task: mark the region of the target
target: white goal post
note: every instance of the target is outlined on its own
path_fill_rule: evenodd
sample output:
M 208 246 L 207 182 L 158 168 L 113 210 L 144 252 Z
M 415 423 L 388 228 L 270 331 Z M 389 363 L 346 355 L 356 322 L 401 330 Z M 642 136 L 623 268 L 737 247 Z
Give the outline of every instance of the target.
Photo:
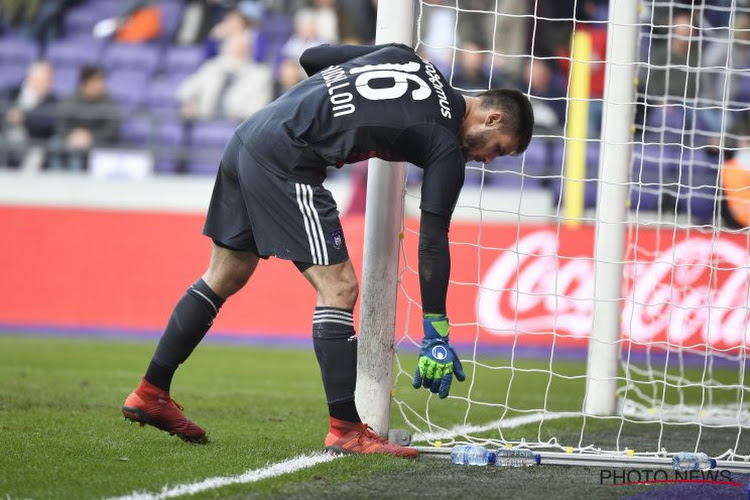
M 391 392 L 398 278 L 399 248 L 405 180 L 405 164 L 396 162 L 391 163 L 375 158 L 369 160 L 365 222 L 365 233 L 359 331 L 367 333 L 358 337 L 358 376 L 355 397 L 358 409 L 363 419 L 380 435 L 387 436 L 390 422 Z M 397 42 L 412 46 L 413 40 L 414 7 L 412 1 L 392 0 L 380 0 L 378 5 L 376 39 L 377 44 Z
M 602 140 L 600 165 L 607 165 L 607 169 L 600 169 L 594 257 L 594 306 L 592 334 L 589 343 L 586 386 L 585 412 L 594 415 L 613 415 L 616 410 L 617 375 L 619 356 L 620 316 L 626 220 L 633 134 L 632 125 L 635 112 L 635 87 L 638 34 L 638 1 L 614 0 L 610 3 L 602 126 Z

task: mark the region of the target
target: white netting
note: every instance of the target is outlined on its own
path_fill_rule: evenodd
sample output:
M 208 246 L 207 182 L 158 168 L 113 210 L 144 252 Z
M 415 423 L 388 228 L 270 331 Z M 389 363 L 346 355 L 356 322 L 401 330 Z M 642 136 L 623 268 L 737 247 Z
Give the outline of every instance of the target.
M 631 199 L 625 231 L 620 339 L 614 346 L 620 355 L 616 412 L 610 416 L 585 415 L 586 359 L 593 312 L 594 232 L 602 141 L 600 133 L 608 2 L 579 0 L 569 13 L 555 2 L 523 2 L 496 0 L 421 0 L 419 8 L 417 49 L 439 66 L 455 88 L 467 94 L 492 87 L 517 87 L 531 95 L 538 123 L 530 149 L 520 158 L 501 158 L 488 165 L 468 163 L 466 183 L 451 230 L 452 271 L 448 310 L 452 325 L 451 334 L 469 374 L 463 385 L 454 381 L 450 397 L 443 401 L 410 387 L 416 349 L 422 335 L 417 272 L 419 170 L 410 167 L 407 190 L 398 331 L 393 426 L 407 425 L 421 444 L 472 441 L 577 451 L 654 454 L 699 450 L 721 458 L 750 458 L 745 429 L 750 423 L 745 376 L 750 290 L 750 234 L 747 230 L 750 162 L 743 152 L 750 144 L 750 9 L 745 2 L 725 0 L 700 3 L 642 2 L 638 21 L 640 61 L 633 62 L 638 77 L 630 182 L 623 186 Z M 565 140 L 571 117 L 571 34 L 587 32 L 592 42 L 588 132 L 579 226 L 570 226 L 563 189 L 569 171 L 564 168 L 573 139 Z

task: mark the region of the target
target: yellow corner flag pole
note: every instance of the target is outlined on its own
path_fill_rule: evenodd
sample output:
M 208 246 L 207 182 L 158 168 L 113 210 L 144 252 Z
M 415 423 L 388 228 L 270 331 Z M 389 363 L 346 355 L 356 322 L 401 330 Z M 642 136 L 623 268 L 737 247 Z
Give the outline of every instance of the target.
M 563 186 L 563 214 L 565 222 L 568 227 L 576 227 L 580 226 L 583 213 L 584 203 L 586 164 L 586 155 L 589 103 L 592 42 L 590 34 L 583 31 L 577 31 L 572 38 L 572 59 L 566 137 L 567 142 Z

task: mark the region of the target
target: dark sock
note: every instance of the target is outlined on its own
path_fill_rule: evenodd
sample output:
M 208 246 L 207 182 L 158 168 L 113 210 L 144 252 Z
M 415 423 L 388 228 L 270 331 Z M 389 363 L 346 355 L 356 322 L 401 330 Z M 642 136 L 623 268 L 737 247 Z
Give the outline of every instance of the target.
M 205 335 L 212 324 L 224 300 L 213 292 L 203 280 L 200 279 L 189 288 L 176 305 L 168 322 L 166 329 L 159 342 L 145 376 L 147 381 L 165 391 L 169 391 L 172 378 L 178 366 L 186 360 Z
M 144 378 L 149 382 L 160 389 L 169 392 L 172 379 L 176 369 L 164 367 L 153 361 L 153 358 L 148 367 Z
M 359 423 L 361 420 L 357 411 L 354 399 L 328 404 L 330 416 L 343 421 Z
M 330 307 L 316 307 L 313 322 L 313 340 L 314 348 L 320 369 L 329 409 L 329 415 L 335 418 L 351 422 L 361 422 L 360 418 L 357 412 L 354 400 L 354 391 L 356 384 L 357 347 L 355 331 L 353 325 L 353 310 Z

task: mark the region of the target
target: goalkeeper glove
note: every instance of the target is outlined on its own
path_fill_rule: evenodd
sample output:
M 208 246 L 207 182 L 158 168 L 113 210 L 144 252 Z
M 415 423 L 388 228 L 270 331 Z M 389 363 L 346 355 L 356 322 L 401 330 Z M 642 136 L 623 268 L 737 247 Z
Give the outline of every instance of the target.
M 454 374 L 459 381 L 465 381 L 465 376 L 462 365 L 449 341 L 449 325 L 447 316 L 429 314 L 424 316 L 424 336 L 418 359 L 418 364 L 413 381 L 413 387 L 417 389 L 422 386 L 439 395 L 441 399 L 448 396 Z

